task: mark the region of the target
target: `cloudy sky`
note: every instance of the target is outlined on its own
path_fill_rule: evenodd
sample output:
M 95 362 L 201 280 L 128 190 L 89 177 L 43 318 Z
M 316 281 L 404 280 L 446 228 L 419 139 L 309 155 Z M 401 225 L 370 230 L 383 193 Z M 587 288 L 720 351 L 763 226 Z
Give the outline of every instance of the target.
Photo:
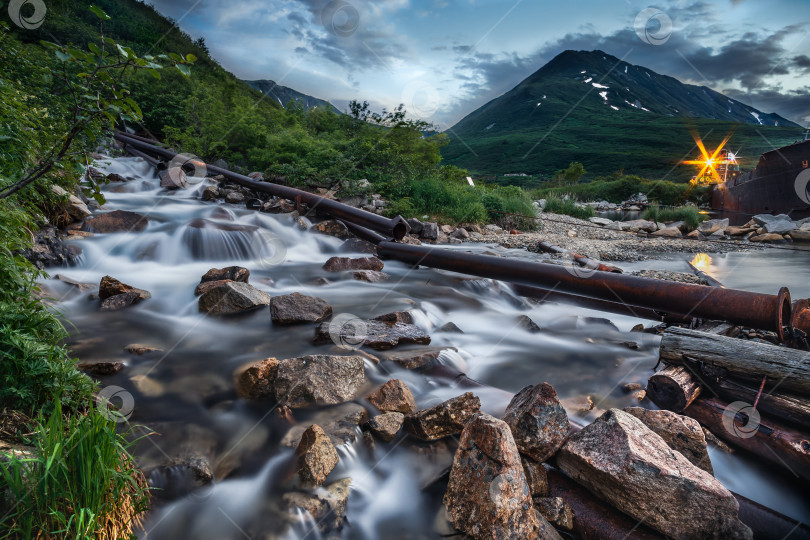
M 764 111 L 775 112 L 804 125 L 810 125 L 810 0 L 659 0 L 651 5 L 648 0 L 263 0 L 149 0 L 163 14 L 173 18 L 193 37 L 204 37 L 215 59 L 243 79 L 269 79 L 316 97 L 327 99 L 343 110 L 350 99 L 367 100 L 378 109 L 403 103 L 413 114 L 433 121 L 441 128 L 449 127 L 468 113 L 511 88 L 565 49 L 600 50 L 690 83 L 706 85 Z

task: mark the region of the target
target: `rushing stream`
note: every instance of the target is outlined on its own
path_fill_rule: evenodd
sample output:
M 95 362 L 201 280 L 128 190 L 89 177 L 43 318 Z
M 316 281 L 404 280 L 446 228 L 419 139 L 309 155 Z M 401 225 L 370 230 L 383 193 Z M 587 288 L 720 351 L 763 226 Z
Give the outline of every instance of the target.
M 119 312 L 98 312 L 98 301 L 54 278 L 43 282 L 72 326 L 70 347 L 82 361 L 125 361 L 124 371 L 101 379 L 102 386 L 120 385 L 133 395 L 132 425 L 147 424 L 159 434 L 140 439 L 134 451 L 142 466 L 165 465 L 189 449 L 210 456 L 216 480 L 212 486 L 187 493 L 188 475 L 182 467 L 164 467 L 149 480 L 164 491 L 139 534 L 149 539 L 266 537 L 258 533 L 273 530 L 266 522 L 280 502 L 294 449 L 279 444 L 290 426 L 274 412 L 235 397 L 232 374 L 239 365 L 273 356 L 280 359 L 312 354 L 346 354 L 335 345 L 313 345 L 314 325 L 274 327 L 267 308 L 229 319 L 199 314 L 194 289 L 207 269 L 238 265 L 250 269 L 250 284 L 275 296 L 297 292 L 327 299 L 336 314 L 367 318 L 398 310 L 412 310 L 418 325 L 431 334 L 432 345 L 457 348 L 439 358 L 494 389 L 473 389 L 488 413 L 500 415 L 513 394 L 526 385 L 549 381 L 563 399 L 591 396 L 597 408 L 579 421 L 591 421 L 598 410 L 639 404 L 621 388 L 627 382 L 645 383 L 657 361 L 657 338 L 628 331 L 642 320 L 559 305 L 535 305 L 515 296 L 501 284 L 423 268 L 416 270 L 397 262 L 386 262 L 387 281 L 374 284 L 341 278 L 320 268 L 333 254 L 366 255 L 343 251 L 341 240 L 300 230 L 292 216 L 263 214 L 236 206 L 202 202 L 196 199 L 206 180 L 174 193 L 163 191 L 149 166 L 137 158 L 114 159 L 106 170 L 137 179 L 105 186 L 106 209 L 132 210 L 150 218 L 146 231 L 100 235 L 74 241 L 84 252 L 77 266 L 51 270 L 82 282 L 98 283 L 104 274 L 151 292 L 153 298 Z M 340 462 L 327 482 L 352 477 L 344 538 L 410 537 L 432 538 L 449 531 L 440 522 L 441 494 L 421 487 L 452 461 L 452 449 L 446 444 L 422 445 L 400 435 L 394 442 L 367 446 L 362 437 L 339 448 Z M 729 454 L 709 448 L 716 476 L 729 488 L 802 521 L 810 519 L 806 496 L 794 475 L 741 453 Z M 808 252 L 768 251 L 715 257 L 715 275 L 728 286 L 773 293 L 782 285 L 789 285 L 794 298 L 809 297 Z M 394 376 L 409 384 L 421 409 L 464 392 L 446 380 L 430 378 L 389 363 L 365 362 L 368 390 Z M 301 510 L 298 524 L 285 533 L 292 538 L 319 538 L 313 519 Z M 642 268 L 687 270 L 682 257 L 621 265 L 628 270 Z M 156 346 L 164 351 L 136 357 L 123 351 L 131 342 Z M 518 315 L 529 315 L 544 331 L 532 334 L 516 325 Z M 501 247 L 466 244 L 452 248 L 508 253 Z M 296 420 L 303 423 L 323 412 L 295 410 Z M 449 321 L 458 325 L 464 334 L 435 331 Z M 541 257 L 524 251 L 512 253 L 521 257 Z M 626 341 L 638 342 L 638 349 L 628 348 Z M 324 276 L 330 284 L 315 285 Z

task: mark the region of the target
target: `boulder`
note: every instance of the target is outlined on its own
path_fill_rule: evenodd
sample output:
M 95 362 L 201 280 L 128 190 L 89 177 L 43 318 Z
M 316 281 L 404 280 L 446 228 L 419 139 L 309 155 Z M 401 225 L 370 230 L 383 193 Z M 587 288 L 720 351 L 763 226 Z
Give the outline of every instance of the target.
M 574 515 L 570 506 L 560 497 L 538 497 L 533 499 L 534 505 L 537 511 L 551 524 L 556 528 L 569 531 L 573 530 L 573 521 Z
M 776 221 L 772 221 L 764 224 L 762 227 L 765 233 L 779 234 L 782 235 L 792 231 L 798 228 L 796 224 L 791 221 L 787 220 L 780 220 Z
M 278 368 L 275 384 L 276 397 L 283 405 L 293 408 L 340 404 L 352 400 L 365 381 L 364 361 L 362 356 L 343 356 L 312 355 L 280 361 Z
M 521 453 L 533 459 L 537 462 L 543 462 L 552 456 L 563 444 L 569 433 L 570 429 L 567 415 L 552 386 L 545 382 L 539 385 L 527 386 L 514 396 L 507 408 L 503 420 L 509 425 L 516 443 Z
M 655 232 L 658 228 L 656 223 L 648 220 L 639 219 L 637 220 L 628 221 L 622 223 L 624 230 L 629 230 L 632 232 L 637 232 L 641 231 L 649 233 Z
M 461 334 L 465 333 L 453 322 L 448 322 L 443 325 L 436 330 L 436 332 L 443 333 L 457 333 Z
M 762 227 L 769 223 L 773 222 L 784 221 L 790 222 L 791 220 L 789 216 L 785 214 L 774 215 L 768 214 L 761 214 L 753 216 L 752 220 L 757 226 Z
M 186 174 L 181 167 L 172 167 L 172 168 L 158 171 L 158 176 L 160 183 L 160 187 L 170 190 L 182 189 L 187 187 L 189 185 Z
M 364 270 L 381 271 L 384 266 L 383 261 L 376 257 L 351 258 L 347 257 L 332 257 L 323 265 L 323 269 L 332 272 L 337 272 L 349 270 Z
M 526 315 L 520 315 L 515 318 L 515 326 L 531 333 L 537 333 L 543 331 L 531 318 Z
M 357 348 L 364 346 L 378 350 L 386 350 L 402 344 L 419 344 L 426 345 L 430 343 L 430 337 L 420 328 L 414 325 L 399 323 L 391 324 L 373 320 L 353 319 L 340 325 L 337 321 L 324 322 L 317 328 L 314 343 L 319 344 L 331 343 L 348 348 Z
M 728 226 L 725 232 L 730 236 L 743 236 L 751 232 L 757 231 L 755 227 L 748 227 Z
M 423 228 L 423 223 L 416 218 L 410 218 L 406 220 L 410 228 L 409 234 L 418 235 L 422 232 Z
M 404 421 L 405 415 L 398 412 L 390 412 L 378 415 L 370 419 L 368 423 L 368 427 L 371 432 L 380 439 L 385 442 L 391 442 L 395 438 L 402 426 Z
M 245 200 L 245 195 L 240 192 L 236 191 L 232 191 L 225 196 L 225 202 L 232 204 L 242 204 Z
M 303 433 L 295 453 L 297 466 L 297 473 L 302 486 L 307 488 L 311 488 L 322 485 L 329 474 L 339 462 L 339 457 L 334 445 L 320 426 L 315 424 L 308 427 Z
M 101 300 L 104 300 L 113 296 L 133 292 L 138 294 L 140 300 L 143 300 L 151 298 L 151 294 L 145 290 L 136 288 L 123 283 L 116 279 L 109 276 L 104 276 L 100 282 L 98 295 Z
M 312 492 L 293 492 L 284 494 L 282 498 L 288 509 L 290 521 L 299 523 L 304 527 L 309 528 L 315 525 L 323 535 L 341 529 L 345 518 L 348 498 L 350 493 L 351 478 L 344 478 Z M 299 510 L 303 510 L 307 513 L 303 514 Z
M 377 254 L 377 249 L 375 245 L 365 240 L 357 238 L 348 238 L 341 246 L 341 252 L 355 252 L 364 253 L 376 256 Z
M 548 476 L 545 468 L 542 463 L 537 462 L 532 459 L 525 456 L 521 456 L 523 470 L 529 487 L 530 495 L 534 497 L 542 497 L 548 495 L 549 489 Z
M 83 201 L 74 195 L 69 193 L 59 186 L 55 184 L 51 186 L 52 191 L 58 196 L 66 198 L 65 209 L 69 216 L 76 221 L 80 221 L 88 217 L 91 213 L 89 209 Z
M 788 234 L 793 241 L 810 242 L 810 229 L 806 230 L 802 229 L 797 229 L 789 232 Z
M 764 243 L 781 243 L 785 241 L 784 237 L 780 234 L 772 233 L 764 233 L 753 236 L 749 239 L 751 242 Z
M 434 441 L 450 435 L 458 434 L 463 430 L 465 425 L 475 414 L 480 412 L 481 404 L 479 398 L 470 392 L 461 395 L 429 408 L 405 416 L 405 428 L 408 433 L 421 440 L 428 441 Z
M 352 277 L 354 280 L 363 281 L 370 283 L 378 283 L 386 280 L 390 277 L 388 273 L 369 270 L 357 270 L 352 273 Z
M 84 361 L 76 364 L 78 369 L 88 374 L 95 376 L 109 376 L 118 373 L 124 369 L 125 365 L 122 361 Z
M 712 234 L 718 231 L 724 231 L 729 225 L 729 218 L 723 219 L 712 219 L 704 221 L 699 225 L 698 230 L 701 233 L 707 236 Z
M 96 287 L 93 283 L 80 282 L 61 274 L 56 274 L 54 277 L 60 281 L 67 284 L 77 288 L 82 291 L 85 291 L 95 289 Z
M 650 410 L 639 407 L 628 407 L 623 410 L 642 421 L 647 427 L 657 434 L 673 449 L 679 452 L 693 464 L 707 472 L 713 474 L 712 464 L 708 453 L 706 440 L 700 424 L 692 418 L 684 416 L 665 410 Z
M 416 412 L 417 408 L 415 400 L 411 391 L 405 383 L 398 379 L 391 379 L 375 392 L 368 396 L 367 400 L 381 412 L 398 412 L 404 414 L 410 414 Z
M 666 227 L 661 229 L 651 234 L 657 237 L 676 238 L 680 238 L 683 236 L 680 230 L 676 227 Z
M 136 292 L 129 292 L 125 293 L 114 295 L 101 301 L 100 306 L 100 311 L 119 311 L 138 303 L 144 299 L 140 293 Z
M 198 300 L 199 311 L 213 315 L 230 315 L 242 313 L 269 305 L 271 299 L 270 295 L 244 282 L 229 281 L 204 293 Z
M 470 233 L 463 228 L 458 228 L 449 234 L 450 238 L 454 238 L 458 239 L 465 240 L 470 238 Z
M 420 234 L 420 238 L 427 240 L 434 240 L 438 239 L 439 232 L 439 228 L 437 223 L 433 222 L 426 222 L 422 224 L 422 228 Z
M 348 403 L 328 408 L 309 419 L 310 422 L 317 423 L 329 437 L 335 446 L 353 442 L 356 440 L 359 426 L 367 422 L 368 418 L 368 412 L 364 407 L 355 403 Z M 308 426 L 307 424 L 299 424 L 292 427 L 285 435 L 280 444 L 286 447 L 296 447 L 299 443 L 304 432 Z
M 96 233 L 140 232 L 148 226 L 148 219 L 144 216 L 133 212 L 121 210 L 114 211 L 89 217 L 84 222 L 82 228 L 83 230 Z
M 127 345 L 123 349 L 128 353 L 140 356 L 154 352 L 163 352 L 163 350 L 159 348 L 154 346 L 136 343 Z
M 607 226 L 613 223 L 613 220 L 605 218 L 599 217 L 591 217 L 590 219 L 589 217 L 589 222 L 602 226 Z
M 219 196 L 219 189 L 215 186 L 208 186 L 201 192 L 201 199 L 204 201 L 215 201 Z
M 378 321 L 384 322 L 392 324 L 395 323 L 414 324 L 414 320 L 413 316 L 410 312 L 406 311 L 397 311 L 395 312 L 387 313 L 373 318 L 373 320 Z
M 297 292 L 287 295 L 273 297 L 270 301 L 271 318 L 274 324 L 289 325 L 289 324 L 310 323 L 320 322 L 332 314 L 332 306 L 326 301 L 321 298 L 303 295 Z
M 206 272 L 201 278 L 200 283 L 227 280 L 248 283 L 250 274 L 250 272 L 247 268 L 236 266 L 232 266 L 220 269 L 213 268 Z
M 313 232 L 334 237 L 345 240 L 350 237 L 349 231 L 345 224 L 337 220 L 328 220 L 312 225 L 309 230 Z
M 278 371 L 279 361 L 275 358 L 268 358 L 261 361 L 248 364 L 238 368 L 234 374 L 234 381 L 237 393 L 241 397 L 249 400 L 264 401 L 275 401 L 275 382 Z
M 428 367 L 434 364 L 443 350 L 455 350 L 454 348 L 444 347 L 427 347 L 422 348 L 403 351 L 392 351 L 381 354 L 381 358 L 387 361 L 391 361 L 406 369 L 420 369 Z
M 523 471 L 519 454 L 508 426 L 504 422 L 486 414 L 479 414 L 473 416 L 463 429 L 453 463 L 446 492 L 443 500 L 450 523 L 457 529 L 476 539 L 491 538 L 558 538 L 557 533 L 541 534 L 542 529 L 554 530 L 546 523 L 542 525 L 543 518 L 536 514 Z
M 484 234 L 500 234 L 504 231 L 503 230 L 502 228 L 494 224 L 487 224 L 484 228 Z
M 691 463 L 680 453 L 671 449 L 664 440 L 632 415 L 616 409 L 611 409 L 580 431 L 572 435 L 557 454 L 556 465 L 573 479 L 616 508 L 671 538 L 680 539 L 703 538 L 752 538 L 751 530 L 738 519 L 739 506 L 733 495 L 711 475 Z
M 213 281 L 208 281 L 202 282 L 196 286 L 194 292 L 195 296 L 200 296 L 213 289 L 227 283 L 233 282 L 233 280 L 227 279 L 223 280 Z

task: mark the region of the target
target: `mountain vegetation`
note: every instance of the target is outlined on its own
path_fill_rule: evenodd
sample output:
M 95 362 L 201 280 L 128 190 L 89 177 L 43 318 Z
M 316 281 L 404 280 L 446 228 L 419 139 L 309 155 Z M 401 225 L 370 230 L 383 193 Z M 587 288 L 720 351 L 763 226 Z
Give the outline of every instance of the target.
M 802 136 L 799 126 L 775 114 L 768 114 L 705 87 L 686 84 L 643 67 L 630 64 L 600 51 L 565 51 L 511 90 L 469 114 L 449 130 L 450 142 L 442 151 L 445 162 L 466 168 L 475 174 L 499 176 L 502 183 L 531 180 L 534 184 L 554 177 L 555 171 L 566 168 L 573 161 L 581 162 L 592 175 L 607 175 L 624 170 L 646 177 L 685 181 L 695 174 L 694 167 L 679 164 L 699 153 L 692 137 L 701 137 L 709 148 L 715 148 L 727 134 L 732 134 L 728 147 L 740 155 L 742 167 L 753 167 L 762 152 L 790 143 Z M 503 178 L 504 174 L 526 173 L 530 178 Z

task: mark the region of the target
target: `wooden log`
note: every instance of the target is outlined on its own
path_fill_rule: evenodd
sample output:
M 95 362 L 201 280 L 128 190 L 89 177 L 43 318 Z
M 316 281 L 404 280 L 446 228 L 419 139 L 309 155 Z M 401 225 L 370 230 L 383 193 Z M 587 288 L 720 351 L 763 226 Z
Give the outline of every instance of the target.
M 779 389 L 804 395 L 810 395 L 810 356 L 809 352 L 739 339 L 686 329 L 673 327 L 665 330 L 660 347 L 660 358 L 668 363 L 680 365 L 701 365 L 704 370 L 708 366 L 722 370 L 735 378 L 759 383 L 765 375 L 771 381 L 781 381 Z
M 769 393 L 767 384 L 757 403 L 757 408 L 760 412 L 781 422 L 805 429 L 810 429 L 810 400 L 802 397 L 780 392 Z M 759 394 L 759 388 L 733 379 L 708 379 L 705 383 L 722 398 L 728 401 L 744 401 L 752 404 L 756 401 Z
M 668 366 L 656 373 L 649 378 L 646 390 L 646 396 L 660 408 L 680 413 L 685 409 L 700 395 L 701 387 L 693 378 L 688 370 L 681 366 Z
M 758 456 L 787 469 L 793 474 L 806 480 L 810 479 L 810 438 L 791 428 L 778 424 L 771 419 L 761 418 L 757 419 L 750 416 L 753 407 L 748 408 L 730 407 L 728 403 L 717 398 L 698 398 L 683 413 L 697 420 L 720 438 L 730 444 L 749 451 Z

